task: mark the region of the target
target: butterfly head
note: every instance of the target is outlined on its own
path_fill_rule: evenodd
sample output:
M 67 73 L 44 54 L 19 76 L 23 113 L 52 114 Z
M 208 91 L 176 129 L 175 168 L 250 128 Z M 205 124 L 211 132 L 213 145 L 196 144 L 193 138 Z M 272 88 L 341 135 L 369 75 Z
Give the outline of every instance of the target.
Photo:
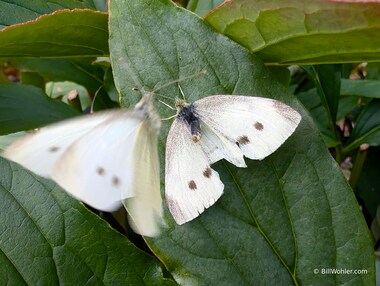
M 153 93 L 145 93 L 140 101 L 135 105 L 134 110 L 135 110 L 140 113 L 144 117 L 148 119 L 150 123 L 150 125 L 156 130 L 157 134 L 161 126 L 161 122 L 160 118 L 153 105 Z

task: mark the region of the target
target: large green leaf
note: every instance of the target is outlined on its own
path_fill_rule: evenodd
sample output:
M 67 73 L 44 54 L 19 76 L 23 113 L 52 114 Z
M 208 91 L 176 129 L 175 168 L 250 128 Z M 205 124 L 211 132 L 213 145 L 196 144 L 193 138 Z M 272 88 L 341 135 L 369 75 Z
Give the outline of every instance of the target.
M 364 3 L 360 1 L 356 3 L 348 3 L 319 0 L 286 0 L 282 1 L 270 0 L 236 0 L 227 2 L 222 6 L 207 15 L 206 19 L 215 29 L 248 48 L 258 56 L 267 64 L 273 65 L 282 64 L 308 64 L 379 61 L 380 55 L 380 2 Z
M 19 0 L 0 0 L 0 17 L 1 21 L 0 28 L 1 29 L 8 26 L 33 20 L 38 17 L 44 14 L 49 14 L 57 10 L 79 8 L 83 9 L 88 8 L 94 8 L 94 3 L 90 0 L 85 1 L 75 0 L 56 0 L 53 2 L 50 0 L 35 0 L 31 1 Z
M 50 98 L 45 95 L 42 90 L 32 86 L 24 85 L 18 85 L 7 84 L 3 85 L 0 85 L 0 135 L 2 135 L 35 128 L 80 114 L 80 113 L 62 102 Z
M 11 26 L 0 31 L 0 57 L 46 57 L 100 56 L 108 54 L 108 47 L 107 14 L 90 10 L 62 10 L 49 15 L 44 15 L 33 21 Z
M 162 285 L 170 282 L 162 278 L 162 272 L 158 262 L 152 257 L 142 252 L 97 216 L 93 214 L 80 203 L 66 195 L 64 191 L 50 181 L 43 179 L 0 157 L 0 254 L 0 262 L 1 266 L 0 279 L 2 285 Z
M 9 60 L 9 62 L 23 72 L 35 72 L 43 76 L 46 81 L 70 81 L 75 82 L 86 87 L 88 91 L 94 93 L 103 83 L 104 69 L 99 66 L 91 64 L 94 59 L 90 58 L 82 59 L 42 59 L 20 58 L 14 58 Z
M 279 84 L 262 64 L 245 49 L 215 32 L 199 18 L 165 0 L 110 0 L 110 52 L 116 87 L 122 95 L 122 105 L 129 105 L 137 101 L 140 95 L 132 91 L 133 87 L 151 90 L 171 81 L 194 74 L 203 69 L 207 70 L 207 75 L 179 82 L 189 102 L 212 94 L 236 94 L 262 96 L 280 99 L 302 112 L 303 120 L 293 136 L 277 151 L 263 161 L 247 160 L 248 168 L 237 168 L 223 161 L 214 165 L 225 185 L 225 193 L 217 203 L 193 221 L 181 226 L 176 225 L 166 210 L 168 229 L 159 237 L 147 240 L 152 250 L 161 260 L 177 281 L 183 284 L 206 285 L 253 285 L 257 284 L 280 285 L 338 285 L 346 283 L 365 285 L 374 284 L 374 263 L 371 242 L 368 231 L 354 196 L 340 170 L 326 149 L 313 122 L 297 101 Z M 323 268 L 368 269 L 367 275 L 329 275 L 315 274 L 314 269 L 321 272 Z M 174 98 L 181 95 L 174 84 L 161 89 L 158 93 Z M 163 159 L 165 139 L 170 122 L 164 121 L 159 149 Z M 156 104 L 157 109 L 164 118 L 174 113 L 165 106 Z

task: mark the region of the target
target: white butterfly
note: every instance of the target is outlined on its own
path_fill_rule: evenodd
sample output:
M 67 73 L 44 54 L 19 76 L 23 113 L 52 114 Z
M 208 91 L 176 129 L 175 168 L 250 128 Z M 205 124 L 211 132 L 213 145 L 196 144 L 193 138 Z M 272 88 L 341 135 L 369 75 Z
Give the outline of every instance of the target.
M 224 158 L 238 167 L 246 167 L 243 156 L 253 159 L 260 160 L 271 154 L 282 145 L 295 130 L 301 119 L 300 114 L 287 105 L 279 101 L 266 98 L 243 96 L 217 95 L 206 97 L 196 101 L 192 104 L 188 104 L 182 100 L 177 101 L 177 114 L 168 134 L 166 150 L 165 190 L 166 202 L 171 213 L 178 224 L 183 224 L 195 218 L 219 199 L 223 192 L 224 186 L 219 177 L 218 173 L 211 168 L 211 164 Z
M 121 207 L 121 200 L 128 198 L 125 205 L 131 217 L 136 231 L 143 235 L 154 236 L 159 233 L 159 223 L 163 215 L 160 191 L 159 164 L 157 145 L 158 135 L 161 123 L 159 116 L 153 109 L 152 94 L 146 94 L 133 109 L 99 112 L 48 126 L 15 142 L 5 150 L 4 156 L 24 166 L 39 175 L 51 178 L 69 193 L 78 199 L 99 210 L 106 211 L 113 211 Z

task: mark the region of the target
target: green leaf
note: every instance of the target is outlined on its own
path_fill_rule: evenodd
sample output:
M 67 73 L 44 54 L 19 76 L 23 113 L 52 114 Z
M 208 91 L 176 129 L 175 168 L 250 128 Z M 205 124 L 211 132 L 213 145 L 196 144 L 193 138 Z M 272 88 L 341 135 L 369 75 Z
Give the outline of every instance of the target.
M 214 165 L 225 185 L 225 192 L 219 201 L 194 220 L 181 226 L 176 225 L 167 210 L 165 216 L 169 229 L 156 239 L 147 239 L 149 246 L 165 265 L 176 281 L 182 284 L 207 285 L 218 283 L 224 285 L 252 285 L 257 284 L 280 285 L 328 285 L 349 283 L 362 285 L 373 284 L 375 280 L 372 244 L 367 228 L 354 196 L 338 166 L 331 157 L 311 119 L 296 100 L 282 85 L 278 83 L 264 65 L 245 49 L 217 33 L 196 16 L 164 0 L 111 0 L 110 5 L 110 51 L 115 84 L 122 97 L 122 105 L 127 106 L 136 102 L 141 97 L 131 89 L 137 87 L 149 91 L 175 80 L 207 70 L 207 75 L 181 81 L 180 84 L 188 102 L 213 94 L 236 94 L 261 96 L 279 99 L 300 111 L 304 118 L 294 134 L 276 153 L 261 161 L 247 160 L 248 168 L 237 168 L 223 161 Z M 368 269 L 367 275 L 330 275 L 314 274 L 313 269 L 331 268 Z M 171 122 L 163 121 L 159 149 L 163 160 L 165 138 Z M 177 84 L 158 90 L 161 94 L 174 98 L 180 95 Z M 164 105 L 156 104 L 157 109 L 164 118 L 174 114 Z
M 37 73 L 33 72 L 21 72 L 20 75 L 20 80 L 22 84 L 28 85 L 32 85 L 41 89 L 44 89 L 45 87 L 45 83 L 44 78 Z
M 167 280 L 163 279 L 159 264 L 154 258 L 138 249 L 124 237 L 115 231 L 106 223 L 87 209 L 83 205 L 67 195 L 64 191 L 50 181 L 43 179 L 0 157 L 0 248 L 1 252 L 0 259 L 2 270 L 0 274 L 0 281 L 10 285 L 155 285 L 172 284 Z
M 35 20 L 28 22 L 8 27 L 0 31 L 0 53 L 1 57 L 40 57 L 44 58 L 53 57 L 72 57 L 76 56 L 89 57 L 108 55 L 108 47 L 107 14 L 91 10 L 62 10 L 49 15 L 42 16 Z
M 341 68 L 341 65 L 319 65 L 321 66 L 304 67 L 309 74 L 312 78 L 315 84 L 317 91 L 322 103 L 328 114 L 331 128 L 333 129 L 335 125 L 338 107 L 340 95 Z
M 210 11 L 224 2 L 224 0 L 191 0 L 188 2 L 187 9 L 191 11 L 192 11 L 198 15 L 200 16 L 204 16 L 205 15 Z
M 367 67 L 366 68 L 367 74 L 366 79 L 371 80 L 380 80 L 380 63 L 368 63 Z
M 288 68 L 284 67 L 276 66 L 271 66 L 273 67 L 268 67 L 268 68 L 272 73 L 276 79 L 278 81 L 284 85 L 285 87 L 289 87 L 291 79 L 290 71 Z
M 353 95 L 366 97 L 373 98 L 380 98 L 380 81 L 378 80 L 354 80 L 342 79 L 341 91 L 341 95 Z
M 88 91 L 94 93 L 102 85 L 104 73 L 103 69 L 99 66 L 93 65 L 91 63 L 93 59 L 66 59 L 36 59 L 14 58 L 9 61 L 15 66 L 22 71 L 35 72 L 44 77 L 46 81 L 70 81 L 75 82 L 86 87 Z
M 269 0 L 235 0 L 228 1 L 218 9 L 207 15 L 206 19 L 215 29 L 248 48 L 267 64 L 271 65 L 286 64 L 310 64 L 356 62 L 378 61 L 380 57 L 380 16 L 380 3 L 346 3 L 331 1 L 307 0 L 287 0 L 283 1 Z
M 317 93 L 316 87 L 307 91 L 303 92 L 297 94 L 298 99 L 302 102 L 305 107 L 310 113 L 313 118 L 315 123 L 320 131 L 326 144 L 329 148 L 337 146 L 339 142 L 334 136 L 333 132 L 330 128 L 328 116 L 327 111 L 321 103 L 321 100 Z
M 49 14 L 57 10 L 66 9 L 70 9 L 79 8 L 83 9 L 88 8 L 94 8 L 94 4 L 87 0 L 88 4 L 87 4 L 82 1 L 78 0 L 56 0 L 53 2 L 49 0 L 35 0 L 31 1 L 17 0 L 0 0 L 0 18 L 1 20 L 0 29 L 4 28 L 4 27 L 33 20 L 40 16 L 44 14 Z
M 0 135 L 2 135 L 35 128 L 67 118 L 81 114 L 62 102 L 50 98 L 45 95 L 42 90 L 32 86 L 5 84 L 0 86 Z
M 309 111 L 319 129 L 326 144 L 328 148 L 336 147 L 340 142 L 334 138 L 334 135 L 331 130 L 329 123 L 329 119 L 327 111 L 321 103 L 321 100 L 317 93 L 316 88 L 312 88 L 307 91 L 298 93 L 297 97 Z M 337 120 L 342 120 L 348 114 L 354 110 L 354 108 L 359 106 L 359 102 L 357 96 L 340 96 L 339 103 L 337 115 Z
M 92 2 L 93 2 L 94 5 L 98 11 L 108 12 L 108 1 L 106 0 L 88 0 Z
M 54 99 L 58 99 L 80 111 L 84 111 L 89 110 L 92 103 L 92 101 L 86 89 L 82 86 L 72 82 L 64 81 L 66 82 L 50 82 L 46 84 L 46 92 L 48 96 Z M 71 98 L 71 101 L 68 100 L 69 96 L 73 96 L 73 94 L 77 95 L 73 98 Z M 73 107 L 73 105 L 74 102 L 79 104 Z
M 371 146 L 380 146 L 380 100 L 374 100 L 370 102 L 360 114 L 356 122 L 356 124 L 351 134 L 349 144 L 344 148 L 343 152 L 348 152 L 358 147 L 362 144 L 368 144 Z
M 357 96 L 341 96 L 341 97 L 339 100 L 339 106 L 337 116 L 337 120 L 341 120 L 350 113 L 353 112 L 356 107 L 360 107 L 360 100 L 358 100 Z
M 104 87 L 111 100 L 117 102 L 119 101 L 119 95 L 117 90 L 115 86 L 114 80 L 111 68 L 107 68 L 107 69 L 104 76 Z
M 108 94 L 105 90 L 105 88 L 101 88 L 97 93 L 93 103 L 93 110 L 96 111 L 106 109 L 115 108 L 119 107 L 119 104 L 116 102 L 111 100 L 111 99 Z
M 320 99 L 320 101 L 324 109 L 323 113 L 328 115 L 321 120 L 327 119 L 327 129 L 323 133 L 328 135 L 328 140 L 325 140 L 328 146 L 335 145 L 332 146 L 338 146 L 340 143 L 340 137 L 336 127 L 336 119 L 339 104 L 340 92 L 341 69 L 341 65 L 322 65 L 320 66 L 305 66 L 303 67 L 308 73 L 311 77 L 316 87 L 317 93 Z M 318 117 L 313 117 L 318 121 L 321 119 Z
M 361 199 L 365 207 L 365 210 L 368 211 L 372 219 L 376 218 L 376 210 L 378 209 L 379 213 L 380 215 L 380 208 L 377 207 L 380 205 L 380 187 L 379 183 L 380 173 L 379 163 L 380 155 L 378 148 L 370 148 L 363 152 L 368 152 L 356 187 L 356 193 Z

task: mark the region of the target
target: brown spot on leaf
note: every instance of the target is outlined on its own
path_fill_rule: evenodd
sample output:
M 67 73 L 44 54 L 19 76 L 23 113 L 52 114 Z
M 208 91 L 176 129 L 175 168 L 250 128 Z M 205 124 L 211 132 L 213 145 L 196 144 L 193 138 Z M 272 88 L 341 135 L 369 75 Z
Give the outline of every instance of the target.
M 191 180 L 188 184 L 189 188 L 192 190 L 198 189 L 197 188 L 197 186 L 194 180 Z
M 240 145 L 244 145 L 250 143 L 250 142 L 249 138 L 245 135 L 242 136 L 241 136 L 237 139 L 237 143 Z
M 203 172 L 203 176 L 207 178 L 210 178 L 212 174 L 212 172 L 211 168 L 207 167 Z
M 254 125 L 255 129 L 259 131 L 262 131 L 264 128 L 263 124 L 259 122 L 256 122 Z

